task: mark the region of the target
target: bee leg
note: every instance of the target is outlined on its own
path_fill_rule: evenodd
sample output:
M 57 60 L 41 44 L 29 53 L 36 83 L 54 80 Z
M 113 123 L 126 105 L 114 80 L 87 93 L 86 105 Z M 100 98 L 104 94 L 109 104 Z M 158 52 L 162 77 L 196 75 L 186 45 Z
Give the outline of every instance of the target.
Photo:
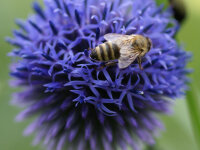
M 138 57 L 137 59 L 139 66 L 140 69 L 143 70 L 143 68 L 141 64 L 141 57 Z
M 118 62 L 111 61 L 113 62 L 109 62 L 104 65 L 106 66 L 109 67 L 107 66 L 112 66 L 116 64 Z
M 101 70 L 106 67 L 106 65 L 103 61 L 100 65 L 101 66 L 96 67 L 95 70 L 97 71 Z
M 112 66 L 116 64 L 118 62 L 106 62 L 108 63 L 103 63 L 99 66 L 101 67 L 96 68 L 96 70 L 101 70 L 105 68 L 106 67 Z

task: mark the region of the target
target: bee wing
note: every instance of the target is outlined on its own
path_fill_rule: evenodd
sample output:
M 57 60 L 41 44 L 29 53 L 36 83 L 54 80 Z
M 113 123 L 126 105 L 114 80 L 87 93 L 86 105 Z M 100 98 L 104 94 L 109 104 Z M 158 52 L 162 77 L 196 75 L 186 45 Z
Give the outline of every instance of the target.
M 119 68 L 122 69 L 127 68 L 130 64 L 134 62 L 135 60 L 140 54 L 138 51 L 133 49 L 133 47 L 129 46 L 125 46 L 121 48 L 120 53 L 120 57 L 118 63 Z
M 113 42 L 117 42 L 115 41 L 119 40 L 121 41 L 131 39 L 136 35 L 126 35 L 114 33 L 107 33 L 109 34 L 105 34 L 104 37 L 107 41 Z

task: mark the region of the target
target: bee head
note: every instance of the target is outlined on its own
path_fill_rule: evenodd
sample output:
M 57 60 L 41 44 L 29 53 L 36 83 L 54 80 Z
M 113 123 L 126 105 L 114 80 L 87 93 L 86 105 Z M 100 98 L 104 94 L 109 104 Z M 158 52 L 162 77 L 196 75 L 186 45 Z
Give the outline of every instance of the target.
M 151 38 L 146 37 L 147 43 L 147 49 L 149 52 L 152 46 L 152 43 L 150 39 Z
M 146 53 L 150 51 L 152 44 L 151 45 L 151 40 L 147 37 L 143 37 L 143 40 L 140 40 L 144 42 L 141 42 L 140 48 L 141 54 L 139 55 L 143 57 Z M 146 44 L 145 45 L 145 43 L 146 43 Z

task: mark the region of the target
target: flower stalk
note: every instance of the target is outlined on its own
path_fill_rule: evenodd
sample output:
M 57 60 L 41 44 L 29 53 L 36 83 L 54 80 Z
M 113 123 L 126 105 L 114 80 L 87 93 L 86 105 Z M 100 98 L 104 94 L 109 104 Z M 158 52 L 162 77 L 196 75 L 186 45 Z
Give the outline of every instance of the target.
M 194 85 L 195 84 L 191 84 L 190 86 L 190 90 L 187 91 L 186 95 L 186 99 L 187 103 L 188 111 L 190 117 L 191 123 L 193 129 L 193 133 L 195 137 L 196 141 L 196 143 L 199 150 L 200 148 L 200 116 L 198 106 L 199 106 L 198 102 L 200 101 L 199 92 L 198 93 Z

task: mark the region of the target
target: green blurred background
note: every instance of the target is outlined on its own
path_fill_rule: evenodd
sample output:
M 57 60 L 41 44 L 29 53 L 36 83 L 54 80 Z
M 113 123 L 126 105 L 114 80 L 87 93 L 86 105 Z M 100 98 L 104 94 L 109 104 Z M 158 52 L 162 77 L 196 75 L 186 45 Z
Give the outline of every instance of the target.
M 42 150 L 42 148 L 38 146 L 34 147 L 31 144 L 33 137 L 24 137 L 22 134 L 24 128 L 28 125 L 28 121 L 21 123 L 16 123 L 14 120 L 15 116 L 20 110 L 17 108 L 10 105 L 9 102 L 11 98 L 11 94 L 14 90 L 10 88 L 8 84 L 9 75 L 9 64 L 10 60 L 7 56 L 7 53 L 13 48 L 4 41 L 5 36 L 12 36 L 11 31 L 16 27 L 14 23 L 15 18 L 26 18 L 28 14 L 32 13 L 31 6 L 32 0 L 1 0 L 0 3 L 0 150 Z M 195 140 L 193 132 L 189 113 L 187 105 L 187 101 L 183 100 L 176 100 L 174 108 L 174 114 L 171 116 L 161 116 L 166 128 L 157 139 L 157 150 L 198 150 L 197 146 L 197 142 Z M 178 40 L 185 45 L 186 51 L 191 51 L 194 55 L 193 61 L 189 65 L 189 67 L 194 68 L 194 72 L 191 76 L 194 88 L 197 92 L 200 84 L 200 42 L 200 0 L 185 0 L 187 6 L 188 14 L 188 18 L 184 23 L 178 35 Z M 199 102 L 197 99 L 193 99 L 197 108 L 200 108 Z M 200 96 L 198 92 L 196 93 Z

